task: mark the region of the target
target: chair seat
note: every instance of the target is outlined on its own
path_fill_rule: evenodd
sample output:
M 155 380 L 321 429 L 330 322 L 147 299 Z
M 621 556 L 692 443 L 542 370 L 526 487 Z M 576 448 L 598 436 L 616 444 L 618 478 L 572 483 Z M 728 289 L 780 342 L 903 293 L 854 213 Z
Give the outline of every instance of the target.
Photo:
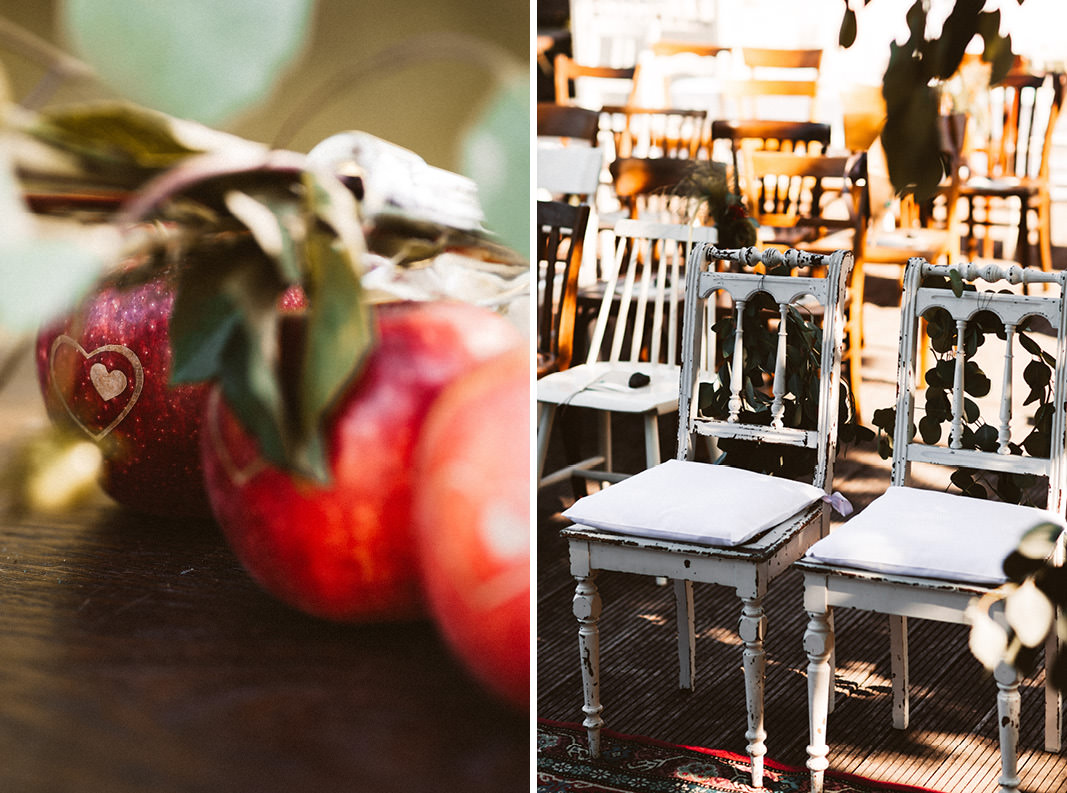
M 736 546 L 783 522 L 825 496 L 824 491 L 809 484 L 726 466 L 674 459 L 641 472 L 611 487 L 580 499 L 562 515 L 579 525 L 634 536 L 722 546 Z
M 972 177 L 960 186 L 960 196 L 965 197 L 972 196 L 1029 197 L 1038 195 L 1041 190 L 1041 183 L 1033 179 L 1021 177 L 1005 177 L 993 179 L 984 177 Z
M 680 366 L 639 362 L 597 362 L 573 366 L 561 372 L 549 373 L 537 381 L 537 401 L 556 404 L 595 408 L 606 411 L 632 413 L 643 413 L 655 410 L 662 414 L 677 409 L 680 377 Z M 631 376 L 638 373 L 647 375 L 651 380 L 648 384 L 638 387 L 628 385 Z
M 1041 509 L 973 498 L 961 495 L 910 487 L 891 486 L 860 513 L 812 546 L 805 555 L 805 560 L 878 573 L 945 580 L 968 584 L 996 586 L 1007 581 L 1001 563 L 1017 546 L 1022 535 L 1039 523 L 1050 522 L 1065 525 L 1062 519 Z

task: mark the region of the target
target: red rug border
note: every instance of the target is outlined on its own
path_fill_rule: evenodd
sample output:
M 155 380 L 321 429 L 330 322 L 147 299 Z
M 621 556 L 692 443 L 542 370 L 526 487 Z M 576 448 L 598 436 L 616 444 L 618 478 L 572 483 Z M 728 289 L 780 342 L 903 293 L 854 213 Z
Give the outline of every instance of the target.
M 641 735 L 622 733 L 602 728 L 602 734 L 618 739 L 643 742 L 665 748 L 684 749 L 732 761 L 750 762 L 750 757 L 729 751 L 712 749 L 704 747 L 675 744 Z M 825 775 L 841 781 L 880 786 L 887 790 L 902 793 L 944 793 L 932 788 L 889 782 L 844 772 L 836 772 L 828 769 Z M 808 768 L 783 764 L 764 756 L 764 766 L 777 771 L 792 773 L 808 773 Z M 551 720 L 538 717 L 537 724 L 556 727 L 563 727 L 581 731 L 587 729 L 580 723 Z

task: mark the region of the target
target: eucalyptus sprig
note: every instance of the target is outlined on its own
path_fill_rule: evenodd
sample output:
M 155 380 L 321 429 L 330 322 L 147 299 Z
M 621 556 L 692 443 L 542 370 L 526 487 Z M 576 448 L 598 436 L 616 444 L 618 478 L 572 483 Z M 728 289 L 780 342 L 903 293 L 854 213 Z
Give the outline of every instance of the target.
M 787 426 L 813 430 L 818 426 L 822 331 L 815 317 L 790 304 L 787 311 L 786 387 L 784 421 Z M 778 317 L 778 305 L 767 295 L 759 292 L 745 306 L 743 320 L 745 329 L 740 421 L 754 424 L 770 424 L 773 398 L 768 389 L 776 368 L 778 332 L 768 321 L 769 317 Z M 810 474 L 815 462 L 815 450 L 793 446 L 720 438 L 718 448 L 728 456 L 731 465 L 768 474 L 796 478 Z M 728 413 L 729 387 L 733 357 L 733 340 L 736 327 L 736 316 L 732 313 L 716 321 L 712 329 L 720 341 L 722 360 L 715 383 L 702 383 L 699 396 L 701 413 L 724 418 Z M 860 423 L 853 397 L 843 378 L 839 390 L 839 412 L 838 439 L 843 444 L 872 441 L 875 433 Z M 781 268 L 771 268 L 767 274 L 781 274 Z
M 743 198 L 731 189 L 725 164 L 710 160 L 702 160 L 693 162 L 693 167 L 675 189 L 677 194 L 693 199 L 695 203 L 694 214 L 703 212 L 717 229 L 719 246 L 723 248 L 740 248 L 756 244 L 758 224 L 749 217 Z
M 945 310 L 935 309 L 925 315 L 927 336 L 935 362 L 923 375 L 926 388 L 923 405 L 915 405 L 919 418 L 912 428 L 911 438 L 918 434 L 925 444 L 937 444 L 947 433 L 952 421 L 951 393 L 955 366 L 954 354 L 958 341 L 956 324 Z M 1006 339 L 1004 327 L 992 314 L 980 312 L 967 324 L 962 342 L 964 357 L 964 392 L 961 440 L 963 449 L 996 451 L 998 444 L 997 426 L 983 418 L 978 400 L 990 393 L 992 382 L 974 357 L 991 333 L 1002 341 Z M 1034 406 L 1030 430 L 1021 441 L 1007 444 L 1011 454 L 1047 457 L 1050 453 L 1053 414 L 1052 395 L 1052 378 L 1055 361 L 1027 331 L 1032 331 L 1032 322 L 1029 318 L 1016 329 L 1015 336 L 1030 358 L 1023 370 L 1023 378 L 1030 389 L 1022 404 Z M 983 471 L 963 467 L 950 475 L 951 484 L 968 496 L 985 499 L 995 494 L 1002 501 L 1040 506 L 1032 497 L 1038 479 L 1033 474 Z M 891 456 L 896 408 L 884 408 L 873 412 L 873 422 L 879 430 L 879 453 L 884 459 Z M 935 276 L 924 279 L 923 286 L 951 289 L 958 295 L 965 291 L 976 291 L 974 284 L 964 284 L 955 272 L 952 279 Z

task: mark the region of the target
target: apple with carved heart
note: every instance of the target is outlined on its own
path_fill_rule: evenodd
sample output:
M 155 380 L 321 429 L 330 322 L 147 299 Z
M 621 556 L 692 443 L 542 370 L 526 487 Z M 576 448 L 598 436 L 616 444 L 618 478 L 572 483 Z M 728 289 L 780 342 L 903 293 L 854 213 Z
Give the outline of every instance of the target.
M 311 615 L 342 621 L 364 622 L 414 618 L 424 614 L 412 522 L 412 496 L 424 483 L 412 474 L 415 451 L 427 411 L 443 388 L 473 366 L 521 343 L 521 336 L 511 323 L 493 312 L 466 303 L 433 301 L 384 304 L 375 310 L 377 341 L 356 379 L 350 383 L 325 421 L 330 481 L 321 484 L 264 461 L 254 438 L 238 421 L 218 390 L 209 399 L 200 440 L 205 480 L 215 515 L 234 552 L 253 578 L 277 598 Z M 283 368 L 287 348 L 282 344 Z
M 104 287 L 91 294 L 72 313 L 41 330 L 37 339 L 37 370 L 46 408 L 53 421 L 83 432 L 100 446 L 104 458 L 103 487 L 119 504 L 153 514 L 206 517 L 211 513 L 202 481 L 197 441 L 207 387 L 201 384 L 172 387 L 168 384 L 171 356 L 168 328 L 175 293 L 168 279 L 160 278 L 126 289 Z

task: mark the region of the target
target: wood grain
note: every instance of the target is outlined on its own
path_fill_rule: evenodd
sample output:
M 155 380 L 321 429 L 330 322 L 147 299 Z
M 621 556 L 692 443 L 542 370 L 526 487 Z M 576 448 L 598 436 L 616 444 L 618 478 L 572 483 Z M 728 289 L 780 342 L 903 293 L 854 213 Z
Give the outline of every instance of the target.
M 18 793 L 106 793 L 256 791 L 523 791 L 529 787 L 530 729 L 528 717 L 497 705 L 455 662 L 430 622 L 374 626 L 347 626 L 310 619 L 270 599 L 246 576 L 213 523 L 167 520 L 128 512 L 101 495 L 92 503 L 60 518 L 0 516 L 0 790 Z M 17 439 L 44 420 L 30 370 L 0 392 L 0 459 L 7 457 Z

